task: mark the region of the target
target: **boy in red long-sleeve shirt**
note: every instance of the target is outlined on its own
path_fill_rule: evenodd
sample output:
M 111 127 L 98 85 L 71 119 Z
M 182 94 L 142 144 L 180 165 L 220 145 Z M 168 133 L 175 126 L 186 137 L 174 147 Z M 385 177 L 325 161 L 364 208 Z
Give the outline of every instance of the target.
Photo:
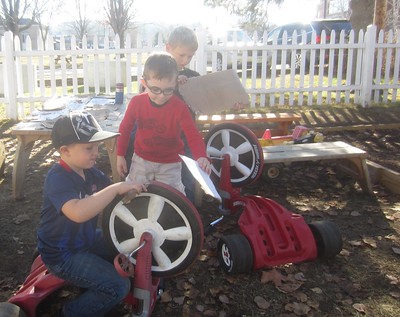
M 210 174 L 211 170 L 210 163 L 207 157 L 204 143 L 187 106 L 181 99 L 174 94 L 177 85 L 178 67 L 176 62 L 170 54 L 165 52 L 158 52 L 150 55 L 145 64 L 143 76 L 141 82 L 146 91 L 132 98 L 129 104 L 119 129 L 120 135 L 117 141 L 117 168 L 121 176 L 125 176 L 128 171 L 125 156 L 128 147 L 130 135 L 136 122 L 137 126 L 132 163 L 126 180 L 134 180 L 143 182 L 155 180 L 168 184 L 185 194 L 181 178 L 181 172 L 182 164 L 179 155 L 184 153 L 184 146 L 181 136 L 183 131 L 193 156 L 203 170 Z

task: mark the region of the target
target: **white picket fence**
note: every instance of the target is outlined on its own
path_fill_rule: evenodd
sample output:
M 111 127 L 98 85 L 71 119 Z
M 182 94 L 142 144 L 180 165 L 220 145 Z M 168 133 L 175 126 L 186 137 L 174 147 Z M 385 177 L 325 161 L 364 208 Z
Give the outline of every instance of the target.
M 335 43 L 335 35 L 330 33 L 330 42 L 325 44 L 325 33 L 320 43 L 316 44 L 314 35 L 311 44 L 286 43 L 285 38 L 282 44 L 266 44 L 266 34 L 259 42 L 255 39 L 254 43 L 241 43 L 235 40 L 232 46 L 225 42 L 220 43 L 215 39 L 209 43 L 204 32 L 198 31 L 199 48 L 190 65 L 201 74 L 228 68 L 236 69 L 246 90 L 249 94 L 251 107 L 260 107 L 280 105 L 296 106 L 353 103 L 365 106 L 378 102 L 393 103 L 400 101 L 399 75 L 400 71 L 400 34 L 377 32 L 376 26 L 369 26 L 365 33 L 361 30 L 356 41 L 354 32 L 350 32 L 350 38 L 345 40 L 342 33 L 339 43 Z M 54 38 L 49 38 L 45 50 L 39 39 L 37 45 L 38 49 L 33 51 L 30 37 L 21 45 L 19 38 L 13 39 L 11 32 L 6 32 L 1 40 L 0 61 L 0 102 L 5 108 L 6 118 L 22 119 L 49 98 L 56 96 L 71 95 L 114 94 L 116 82 L 123 82 L 125 86 L 125 94 L 132 95 L 137 94 L 144 63 L 148 54 L 155 50 L 164 50 L 164 44 L 160 41 L 155 47 L 141 46 L 142 40 L 138 38 L 134 46 L 129 37 L 126 38 L 124 48 L 120 48 L 118 35 L 115 39 L 115 48 L 111 48 L 107 39 L 100 46 L 96 37 L 89 47 L 85 37 L 78 49 L 75 37 L 71 39 L 70 48 L 66 49 L 66 41 L 61 37 L 60 49 L 54 49 Z M 296 56 L 300 58 L 300 67 L 296 69 Z

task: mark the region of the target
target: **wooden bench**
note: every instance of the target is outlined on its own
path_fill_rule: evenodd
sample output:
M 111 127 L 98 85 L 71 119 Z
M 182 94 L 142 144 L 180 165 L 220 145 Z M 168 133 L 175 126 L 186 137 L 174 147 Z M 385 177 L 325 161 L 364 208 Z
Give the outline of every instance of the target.
M 305 161 L 334 160 L 340 170 L 352 176 L 360 185 L 364 192 L 372 194 L 372 187 L 369 173 L 366 161 L 367 153 L 360 149 L 341 141 L 335 142 L 327 142 L 303 144 L 268 146 L 263 147 L 264 161 L 265 164 L 281 163 L 285 164 L 294 162 Z
M 196 118 L 196 123 L 198 126 L 200 132 L 206 133 L 206 127 L 210 128 L 215 125 L 228 122 L 242 124 L 246 125 L 253 124 L 264 124 L 277 123 L 277 129 L 273 130 L 273 135 L 285 135 L 289 134 L 289 126 L 295 122 L 300 120 L 301 116 L 289 113 L 255 113 L 253 114 L 236 114 L 214 115 L 201 115 Z M 260 138 L 265 130 L 266 126 L 261 126 L 260 129 L 252 129 L 255 134 Z

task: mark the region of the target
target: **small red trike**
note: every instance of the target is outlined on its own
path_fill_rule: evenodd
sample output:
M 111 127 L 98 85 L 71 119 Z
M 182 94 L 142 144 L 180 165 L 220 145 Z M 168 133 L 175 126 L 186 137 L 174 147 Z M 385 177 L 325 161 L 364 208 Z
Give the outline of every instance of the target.
M 342 238 L 339 229 L 332 221 L 320 221 L 307 224 L 301 215 L 293 213 L 271 199 L 254 195 L 241 195 L 241 188 L 254 182 L 262 173 L 264 162 L 262 148 L 255 134 L 245 126 L 232 123 L 225 123 L 212 127 L 205 139 L 208 154 L 212 159 L 212 176 L 222 199 L 220 206 L 221 217 L 212 223 L 206 232 L 226 216 L 239 212 L 241 213 L 238 221 L 239 233 L 223 236 L 218 243 L 218 257 L 224 270 L 229 273 L 242 273 L 257 269 L 290 263 L 295 263 L 314 260 L 318 257 L 329 258 L 339 254 L 342 248 Z

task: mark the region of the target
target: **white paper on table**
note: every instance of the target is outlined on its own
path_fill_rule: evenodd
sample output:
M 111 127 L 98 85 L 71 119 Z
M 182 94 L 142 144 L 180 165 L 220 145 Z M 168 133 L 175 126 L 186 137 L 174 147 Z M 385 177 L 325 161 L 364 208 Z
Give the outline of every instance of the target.
M 198 162 L 186 156 L 182 155 L 180 155 L 181 158 L 186 165 L 193 176 L 200 184 L 205 193 L 219 200 L 219 201 L 223 201 L 219 194 L 210 178 L 210 176 L 204 171 L 199 167 Z

